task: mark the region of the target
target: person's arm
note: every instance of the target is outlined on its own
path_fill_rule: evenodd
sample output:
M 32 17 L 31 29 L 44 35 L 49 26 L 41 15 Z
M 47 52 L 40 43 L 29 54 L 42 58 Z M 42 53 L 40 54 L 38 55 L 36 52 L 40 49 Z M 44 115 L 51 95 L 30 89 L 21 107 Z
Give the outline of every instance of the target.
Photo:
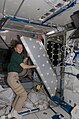
M 24 69 L 36 68 L 38 66 L 36 65 L 28 65 L 24 63 L 21 63 L 20 66 Z

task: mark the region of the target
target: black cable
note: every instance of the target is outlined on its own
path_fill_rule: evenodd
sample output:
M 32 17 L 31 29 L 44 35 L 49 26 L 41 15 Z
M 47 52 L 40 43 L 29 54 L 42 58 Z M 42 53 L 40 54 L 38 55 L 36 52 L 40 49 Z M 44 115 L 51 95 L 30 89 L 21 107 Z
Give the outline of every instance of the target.
M 2 41 L 7 47 L 9 50 L 9 47 L 2 37 L 0 35 L 0 38 Z
M 0 19 L 0 29 L 2 29 L 2 28 L 8 19 L 8 18 L 9 17 L 5 18 L 4 17 Z
M 36 105 L 27 97 L 32 103 L 35 108 L 36 106 Z
M 14 15 L 15 18 L 20 9 L 25 0 L 22 0 L 22 1 L 15 14 Z
M 35 112 L 35 116 L 39 119 L 40 119 L 37 115 Z
M 58 113 L 53 109 L 51 108 L 53 107 L 47 106 L 56 114 Z M 55 105 L 55 107 L 56 107 L 56 106 Z

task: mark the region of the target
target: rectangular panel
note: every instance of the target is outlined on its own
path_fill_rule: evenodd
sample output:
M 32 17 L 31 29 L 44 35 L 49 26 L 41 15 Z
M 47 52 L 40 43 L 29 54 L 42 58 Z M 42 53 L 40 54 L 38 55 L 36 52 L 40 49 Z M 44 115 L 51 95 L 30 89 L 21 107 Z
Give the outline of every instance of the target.
M 49 62 L 47 54 L 45 48 L 41 42 L 35 39 L 30 38 L 26 37 L 23 37 L 22 35 L 21 40 L 22 42 L 32 61 L 33 63 L 37 65 L 37 68 L 36 69 L 41 79 L 46 87 L 48 91 L 51 96 L 54 96 L 56 91 L 57 85 L 56 75 L 55 74 L 52 68 L 50 63 Z

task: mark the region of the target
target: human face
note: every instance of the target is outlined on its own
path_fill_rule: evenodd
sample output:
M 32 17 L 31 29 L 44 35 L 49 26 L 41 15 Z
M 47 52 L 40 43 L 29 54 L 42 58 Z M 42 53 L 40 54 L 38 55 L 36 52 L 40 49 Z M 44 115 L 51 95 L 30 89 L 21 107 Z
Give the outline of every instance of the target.
M 21 44 L 17 44 L 15 48 L 15 51 L 19 53 L 20 54 L 21 54 L 23 50 L 23 46 Z

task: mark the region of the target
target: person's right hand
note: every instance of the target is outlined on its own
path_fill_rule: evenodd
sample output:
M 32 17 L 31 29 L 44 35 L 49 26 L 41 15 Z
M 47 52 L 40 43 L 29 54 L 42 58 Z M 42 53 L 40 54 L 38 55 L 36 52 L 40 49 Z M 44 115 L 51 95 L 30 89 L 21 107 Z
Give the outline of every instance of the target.
M 23 62 L 26 63 L 28 59 L 28 57 L 24 58 Z
M 34 68 L 37 68 L 37 65 L 33 65 Z

